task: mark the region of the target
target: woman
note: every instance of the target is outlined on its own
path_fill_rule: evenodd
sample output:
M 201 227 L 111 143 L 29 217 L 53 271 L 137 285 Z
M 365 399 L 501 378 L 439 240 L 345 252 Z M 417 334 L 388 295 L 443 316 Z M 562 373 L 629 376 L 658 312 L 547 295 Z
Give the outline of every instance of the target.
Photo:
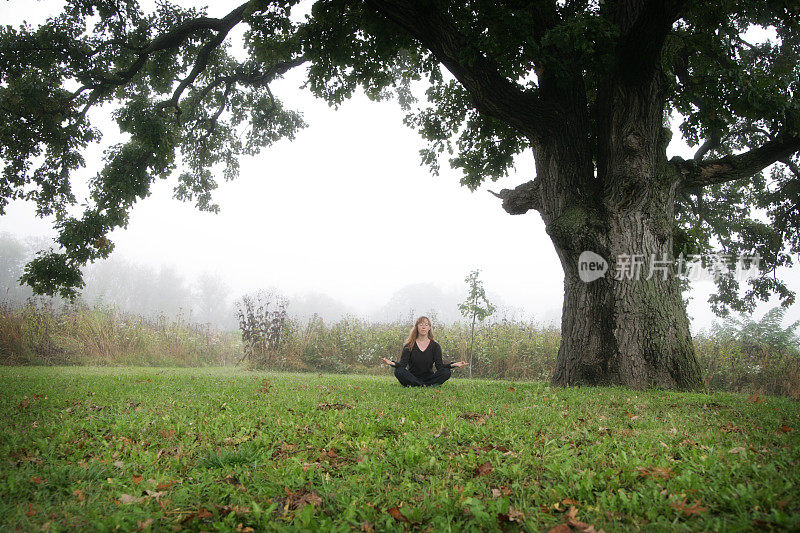
M 458 368 L 469 364 L 464 361 L 446 364 L 442 362 L 442 353 L 440 345 L 434 340 L 430 320 L 424 316 L 420 316 L 416 322 L 403 346 L 400 361 L 396 362 L 382 357 L 382 362 L 395 368 L 394 374 L 403 386 L 438 386 L 445 382 L 451 375 L 451 368 Z M 435 364 L 436 372 L 431 371 Z

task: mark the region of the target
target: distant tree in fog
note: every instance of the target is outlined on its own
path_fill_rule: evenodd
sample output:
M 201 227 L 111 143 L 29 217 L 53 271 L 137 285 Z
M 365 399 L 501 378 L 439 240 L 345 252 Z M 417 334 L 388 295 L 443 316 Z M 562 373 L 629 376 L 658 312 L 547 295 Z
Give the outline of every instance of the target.
M 195 321 L 203 323 L 208 323 L 215 327 L 223 329 L 236 329 L 237 323 L 234 308 L 229 300 L 230 288 L 222 277 L 217 273 L 202 273 L 194 285 L 194 297 L 195 311 L 193 316 Z
M 23 300 L 33 293 L 28 286 L 20 286 L 18 279 L 22 274 L 24 266 L 31 257 L 31 253 L 25 245 L 12 235 L 7 233 L 2 233 L 0 236 L 0 299 L 16 301 Z
M 294 319 L 304 322 L 316 314 L 326 323 L 330 324 L 341 320 L 344 316 L 357 314 L 354 309 L 350 307 L 338 300 L 326 294 L 317 292 L 312 292 L 293 296 L 289 300 L 289 304 L 287 310 L 289 316 Z

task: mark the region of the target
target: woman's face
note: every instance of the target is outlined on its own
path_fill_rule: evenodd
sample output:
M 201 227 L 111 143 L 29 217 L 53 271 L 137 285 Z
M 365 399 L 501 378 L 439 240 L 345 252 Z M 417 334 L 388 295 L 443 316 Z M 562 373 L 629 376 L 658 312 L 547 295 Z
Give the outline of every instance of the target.
M 418 331 L 419 335 L 423 336 L 427 335 L 431 328 L 430 322 L 423 320 L 417 326 Z

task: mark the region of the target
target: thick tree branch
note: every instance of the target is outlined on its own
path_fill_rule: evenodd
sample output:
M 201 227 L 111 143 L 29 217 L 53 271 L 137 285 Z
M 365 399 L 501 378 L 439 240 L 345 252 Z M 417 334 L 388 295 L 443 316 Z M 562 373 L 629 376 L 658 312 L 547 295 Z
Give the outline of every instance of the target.
M 146 46 L 140 48 L 135 61 L 127 68 L 119 72 L 114 73 L 111 77 L 102 79 L 93 84 L 84 85 L 73 94 L 73 98 L 87 88 L 92 89 L 89 99 L 82 113 L 83 114 L 109 90 L 126 84 L 138 74 L 152 55 L 157 52 L 177 47 L 193 34 L 203 30 L 209 29 L 217 31 L 218 35 L 201 50 L 195 68 L 181 84 L 181 93 L 185 88 L 184 84 L 189 78 L 193 80 L 200 63 L 206 62 L 211 51 L 219 45 L 231 29 L 242 20 L 249 2 L 245 2 L 220 19 L 205 17 L 189 20 L 175 27 L 156 38 Z M 200 71 L 205 67 L 204 63 Z
M 512 189 L 502 189 L 499 193 L 488 191 L 495 196 L 503 200 L 502 206 L 505 211 L 513 215 L 526 213 L 529 209 L 540 210 L 542 203 L 538 180 L 533 180 L 522 184 Z
M 700 147 L 693 157 L 694 161 L 698 162 L 702 161 L 703 157 L 710 151 L 716 149 L 720 144 L 721 140 L 721 135 L 717 132 L 713 132 L 710 136 Z
M 613 18 L 623 32 L 619 52 L 619 73 L 635 80 L 651 74 L 658 64 L 665 39 L 686 4 L 686 0 L 629 0 L 616 3 Z
M 682 176 L 682 188 L 699 187 L 727 182 L 752 176 L 772 164 L 783 160 L 800 151 L 800 137 L 791 136 L 770 141 L 759 147 L 738 155 L 727 156 L 718 159 L 698 162 L 691 160 L 685 160 L 679 157 L 674 157 L 670 161 L 678 170 Z
M 458 29 L 450 18 L 439 10 L 433 2 L 416 0 L 367 0 L 368 5 L 406 30 L 431 52 L 456 78 L 469 92 L 477 109 L 481 112 L 502 120 L 527 136 L 540 136 L 545 133 L 544 125 L 555 118 L 556 111 L 543 105 L 540 99 L 533 92 L 525 91 L 501 74 L 495 62 L 481 53 Z

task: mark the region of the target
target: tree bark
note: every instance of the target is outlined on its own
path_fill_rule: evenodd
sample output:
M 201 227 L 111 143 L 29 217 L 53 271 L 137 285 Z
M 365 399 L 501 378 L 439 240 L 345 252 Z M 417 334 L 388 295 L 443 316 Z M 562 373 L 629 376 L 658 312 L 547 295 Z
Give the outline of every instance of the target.
M 650 83 L 630 85 L 614 80 L 598 90 L 604 106 L 598 109 L 597 174 L 586 170 L 585 140 L 553 137 L 533 142 L 537 165 L 537 181 L 552 185 L 540 187 L 541 213 L 565 274 L 561 342 L 552 381 L 556 385 L 622 385 L 639 388 L 658 387 L 696 389 L 702 382 L 689 330 L 689 323 L 673 263 L 674 200 L 682 175 L 667 161 L 660 79 L 654 75 Z M 608 264 L 606 274 L 592 281 L 581 280 L 579 259 L 584 251 L 594 252 Z M 562 188 L 551 184 L 571 184 Z

